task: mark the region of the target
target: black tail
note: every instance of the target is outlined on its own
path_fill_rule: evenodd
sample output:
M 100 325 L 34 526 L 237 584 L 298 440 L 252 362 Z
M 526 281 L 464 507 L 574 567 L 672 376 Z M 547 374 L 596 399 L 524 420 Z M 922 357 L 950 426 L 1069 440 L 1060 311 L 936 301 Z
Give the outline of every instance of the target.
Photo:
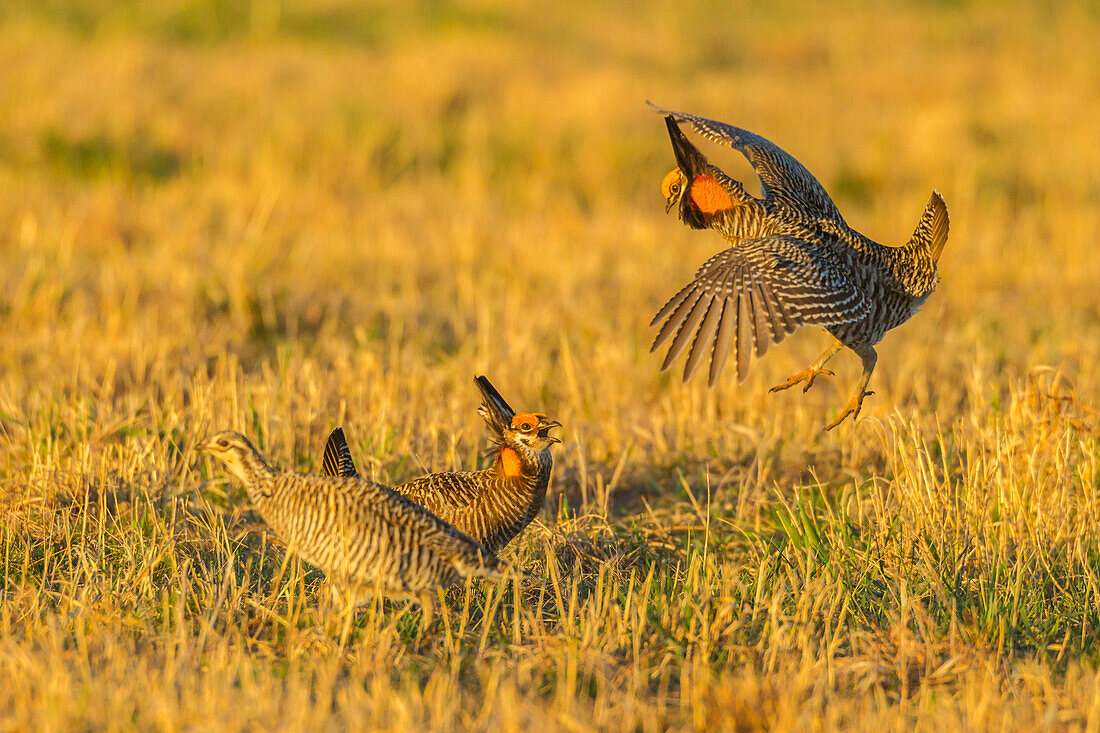
M 483 397 L 483 402 L 478 411 L 486 421 L 493 438 L 497 441 L 502 440 L 504 429 L 508 427 L 516 413 L 493 386 L 485 376 L 476 376 L 475 383 Z
M 341 426 L 337 427 L 331 433 L 327 440 L 323 455 L 322 468 L 325 475 L 337 477 L 359 477 Z

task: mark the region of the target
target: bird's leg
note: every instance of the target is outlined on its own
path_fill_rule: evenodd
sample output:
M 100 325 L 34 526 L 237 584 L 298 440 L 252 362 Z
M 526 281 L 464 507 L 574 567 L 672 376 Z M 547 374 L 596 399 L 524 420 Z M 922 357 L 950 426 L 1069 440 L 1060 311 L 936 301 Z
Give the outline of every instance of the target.
M 788 378 L 784 383 L 772 387 L 768 392 L 775 392 L 787 389 L 801 382 L 806 382 L 803 392 L 808 391 L 817 377 L 823 373 L 831 376 L 835 373 L 822 367 L 843 347 L 842 343 L 834 337 L 832 345 L 812 364 L 800 372 Z
M 328 591 L 330 604 L 334 611 L 344 611 L 352 600 L 352 593 L 349 587 L 342 581 L 338 583 L 331 579 L 326 577 L 325 581 Z
M 422 591 L 417 597 L 421 610 L 421 618 L 416 639 L 418 648 L 423 642 L 424 636 L 433 619 L 434 600 L 430 591 Z
M 348 585 L 341 589 L 334 584 L 331 589 L 336 610 L 341 613 L 343 622 L 341 628 L 339 646 L 341 650 L 345 649 L 349 638 L 352 624 L 358 607 L 357 598 L 358 589 L 352 585 Z
M 873 391 L 865 391 L 875 367 L 877 360 L 877 354 L 873 347 L 867 346 L 852 349 L 860 355 L 863 365 L 863 371 L 856 390 L 839 416 L 826 426 L 825 430 L 830 430 L 836 427 L 851 414 L 853 421 L 857 417 L 862 405 L 863 399 L 867 396 L 873 394 Z

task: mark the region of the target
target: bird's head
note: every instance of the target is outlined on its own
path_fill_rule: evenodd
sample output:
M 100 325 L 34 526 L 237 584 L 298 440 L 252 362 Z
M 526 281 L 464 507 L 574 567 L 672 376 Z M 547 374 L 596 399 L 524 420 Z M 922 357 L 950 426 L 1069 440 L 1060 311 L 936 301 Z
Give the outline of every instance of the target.
M 666 214 L 674 207 L 679 206 L 684 193 L 687 188 L 687 178 L 678 166 L 666 174 L 661 183 L 661 191 L 666 203 Z
M 548 448 L 553 444 L 562 442 L 559 438 L 548 435 L 551 429 L 561 427 L 561 423 L 550 419 L 543 413 L 517 413 L 503 432 L 503 436 L 505 445 L 530 454 L 536 454 Z
M 676 207 L 683 222 L 696 229 L 707 227 L 713 218 L 733 208 L 734 203 L 730 195 L 719 180 L 725 176 L 708 162 L 702 154 L 686 137 L 672 116 L 666 116 L 666 124 L 678 166 L 666 174 L 661 183 L 661 190 L 666 202 L 666 213 Z
M 233 431 L 221 431 L 207 438 L 196 447 L 197 452 L 206 453 L 224 463 L 228 471 L 245 484 L 249 483 L 257 468 L 257 464 L 266 466 L 262 458 L 248 439 L 240 433 Z

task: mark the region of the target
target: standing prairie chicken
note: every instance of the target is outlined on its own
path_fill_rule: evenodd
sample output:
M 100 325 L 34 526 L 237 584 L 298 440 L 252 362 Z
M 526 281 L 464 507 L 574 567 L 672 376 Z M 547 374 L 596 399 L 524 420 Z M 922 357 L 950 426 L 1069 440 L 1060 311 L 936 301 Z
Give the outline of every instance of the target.
M 552 468 L 551 445 L 561 440 L 548 434 L 550 429 L 562 426 L 542 413 L 516 413 L 483 375 L 474 380 L 483 397 L 483 403 L 478 410 L 487 423 L 492 442 L 488 454 L 494 461 L 486 469 L 470 472 L 433 473 L 394 487 L 395 491 L 407 497 L 484 545 L 489 552 L 496 554 L 531 523 L 543 506 Z M 336 428 L 329 437 L 323 459 L 323 470 L 330 475 L 357 476 L 356 470 L 341 428 Z
M 431 617 L 433 591 L 456 584 L 462 576 L 495 576 L 500 573 L 496 558 L 481 545 L 420 506 L 384 486 L 358 478 L 306 475 L 274 470 L 243 434 L 224 430 L 208 438 L 196 448 L 222 461 L 231 474 L 242 482 L 254 506 L 290 550 L 324 571 L 328 579 L 347 589 L 356 604 L 368 600 L 375 587 L 391 598 L 417 599 L 424 607 L 423 624 Z
M 874 347 L 889 330 L 907 321 L 932 293 L 938 281 L 937 263 L 948 237 L 948 211 L 940 194 L 934 191 L 909 242 L 896 248 L 878 244 L 848 226 L 822 185 L 792 156 L 759 135 L 721 122 L 654 107 L 664 114 L 678 166 L 661 181 L 667 211 L 677 206 L 681 220 L 692 229 L 714 228 L 733 246 L 702 264 L 692 281 L 662 306 L 650 325 L 661 325 L 651 351 L 671 341 L 662 369 L 667 369 L 680 353 L 689 350 L 683 374 L 685 382 L 710 354 L 709 382 L 712 386 L 732 351 L 740 382 L 745 378 L 753 352 L 758 356 L 803 325 L 819 325 L 831 333 L 834 341 L 818 360 L 770 391 L 783 390 L 804 381 L 806 392 L 819 374 L 833 374 L 823 366 L 845 345 L 862 359 L 863 373 L 854 393 L 840 415 L 825 427 L 830 430 L 860 411 L 878 357 Z M 748 159 L 761 181 L 763 198 L 759 200 L 706 159 L 684 136 L 677 122 L 685 122 L 707 139 L 733 147 Z

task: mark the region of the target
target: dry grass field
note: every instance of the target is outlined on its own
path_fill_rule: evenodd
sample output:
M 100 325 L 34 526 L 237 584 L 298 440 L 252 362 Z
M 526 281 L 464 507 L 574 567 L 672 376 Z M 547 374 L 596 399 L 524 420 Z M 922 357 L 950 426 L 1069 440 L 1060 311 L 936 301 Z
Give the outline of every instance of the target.
M 165 3 L 0 1 L 0 730 L 176 729 L 785 730 L 1100 730 L 1100 248 L 1100 8 L 1094 3 L 888 2 L 694 4 L 513 3 L 169 0 Z M 665 215 L 657 185 L 674 162 L 663 123 L 644 100 L 741 124 L 780 143 L 820 177 L 853 227 L 887 244 L 907 240 L 933 187 L 944 193 L 953 219 L 938 290 L 915 319 L 887 336 L 861 419 L 824 434 L 858 378 L 859 360 L 847 352 L 810 392 L 766 393 L 823 349 L 828 335 L 808 328 L 769 352 L 740 387 L 729 370 L 715 390 L 660 371 L 648 319 L 723 242 Z M 476 582 L 452 597 L 421 644 L 414 642 L 419 610 L 381 602 L 353 617 L 328 607 L 322 574 L 286 556 L 223 470 L 196 456 L 194 445 L 215 428 L 241 429 L 279 466 L 317 472 L 327 430 L 342 423 L 363 470 L 388 483 L 428 470 L 475 467 L 483 444 L 473 374 L 486 373 L 517 408 L 542 410 L 565 424 L 546 510 L 504 556 L 531 573 L 508 583 Z M 757 186 L 749 166 L 731 151 L 703 146 L 732 175 Z

